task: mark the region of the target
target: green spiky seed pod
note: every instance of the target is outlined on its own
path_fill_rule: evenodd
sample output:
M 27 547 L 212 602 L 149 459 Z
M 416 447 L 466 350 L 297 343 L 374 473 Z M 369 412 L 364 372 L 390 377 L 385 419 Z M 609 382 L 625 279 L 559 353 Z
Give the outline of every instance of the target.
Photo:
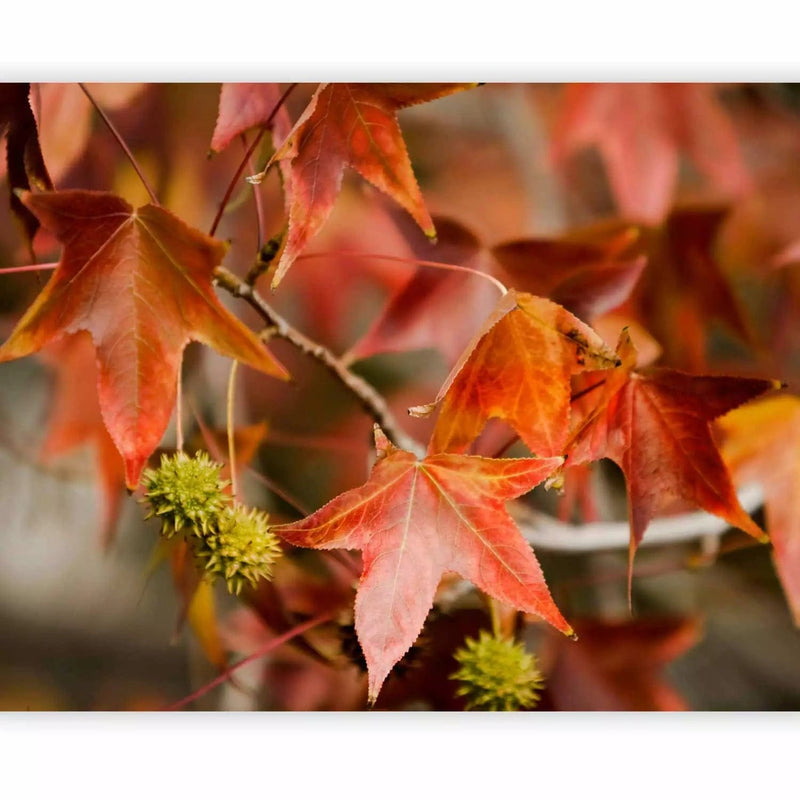
M 223 492 L 228 483 L 220 478 L 221 465 L 211 461 L 207 453 L 198 451 L 193 458 L 180 450 L 172 456 L 162 455 L 160 466 L 156 469 L 147 469 L 142 478 L 145 491 L 145 500 L 152 508 L 146 517 L 157 516 L 162 520 L 161 534 L 168 538 L 185 527 L 198 535 L 207 534 L 231 499 Z
M 539 692 L 545 683 L 533 655 L 525 651 L 523 646 L 505 638 L 497 638 L 486 631 L 481 631 L 478 641 L 467 637 L 465 645 L 454 654 L 461 668 L 449 677 L 461 684 L 456 691 L 457 695 L 466 697 L 466 710 L 511 711 L 534 708 L 539 700 Z
M 194 553 L 199 563 L 212 580 L 221 575 L 225 579 L 230 592 L 238 595 L 246 582 L 254 587 L 261 578 L 269 580 L 272 574 L 272 566 L 282 553 L 278 538 L 268 529 L 268 515 L 258 510 L 237 506 L 226 508 L 219 517 L 215 526 L 208 534 L 193 542 Z

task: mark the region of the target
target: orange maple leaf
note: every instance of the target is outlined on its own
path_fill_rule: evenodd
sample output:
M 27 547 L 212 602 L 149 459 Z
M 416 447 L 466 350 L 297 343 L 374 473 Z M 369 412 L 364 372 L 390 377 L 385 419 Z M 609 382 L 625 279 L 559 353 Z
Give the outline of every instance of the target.
M 183 349 L 191 339 L 205 343 L 222 353 L 278 378 L 287 374 L 253 332 L 222 306 L 211 285 L 213 271 L 225 255 L 226 245 L 193 229 L 165 209 L 149 204 L 135 210 L 122 198 L 106 192 L 66 191 L 35 194 L 21 193 L 22 201 L 65 247 L 54 274 L 0 349 L 0 362 L 27 356 L 66 334 L 86 330 L 92 335 L 99 365 L 98 392 L 104 423 L 125 461 L 127 486 L 134 490 L 145 462 L 158 444 L 168 424 L 176 396 L 177 376 Z
M 800 397 L 784 395 L 765 399 L 733 411 L 716 421 L 715 428 L 721 434 L 723 458 L 738 481 L 759 483 L 763 488 L 765 497 L 766 525 L 774 547 L 773 557 L 777 571 L 796 624 L 800 626 L 800 499 Z
M 531 451 L 540 456 L 561 455 L 568 436 L 570 400 L 570 376 L 585 370 L 607 368 L 618 363 L 617 357 L 591 328 L 559 305 L 549 300 L 511 290 L 504 296 L 444 383 L 434 404 L 411 411 L 415 414 L 428 414 L 436 403 L 442 403 L 428 452 L 463 452 L 491 417 L 506 420 L 519 434 Z

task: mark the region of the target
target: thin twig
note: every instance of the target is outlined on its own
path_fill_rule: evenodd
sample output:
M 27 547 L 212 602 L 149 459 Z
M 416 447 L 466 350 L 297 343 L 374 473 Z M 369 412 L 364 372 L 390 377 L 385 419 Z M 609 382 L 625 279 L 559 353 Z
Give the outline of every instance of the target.
M 92 104 L 108 129 L 112 134 L 126 155 L 149 195 L 153 204 L 160 205 L 156 195 L 140 167 L 136 159 L 121 135 L 87 88 L 84 83 L 79 83 L 78 85 Z
M 259 251 L 262 246 L 265 226 L 264 221 L 264 212 L 262 200 L 259 187 L 253 184 L 252 188 L 256 214 L 257 232 L 257 239 Z M 243 132 L 241 139 L 245 152 L 248 152 L 248 148 L 246 135 Z M 248 159 L 248 166 L 251 172 L 255 169 L 251 155 Z
M 4 268 L 0 269 L 0 274 L 8 274 L 32 272 L 37 272 L 41 270 L 49 270 L 57 268 L 59 262 L 49 262 L 47 263 L 37 264 L 15 267 Z
M 269 477 L 247 465 L 246 469 L 250 475 L 267 488 L 275 495 L 297 511 L 301 517 L 309 516 L 312 511 L 286 489 L 282 487 Z
M 176 403 L 176 448 L 179 452 L 183 450 L 184 444 L 182 409 L 182 369 L 183 365 L 181 360 L 178 369 L 177 380 Z
M 162 710 L 169 711 L 178 710 L 206 694 L 229 679 L 234 672 L 249 663 L 262 657 L 283 644 L 315 627 L 329 621 L 336 615 L 330 612 L 314 618 L 295 627 L 283 634 L 271 640 L 248 656 L 228 668 L 213 680 L 196 691 Z
M 461 265 L 385 254 L 366 253 L 355 251 L 327 251 L 311 253 L 303 253 L 297 257 L 296 261 L 335 256 L 340 257 L 357 258 L 388 261 L 402 263 L 410 263 L 425 267 L 464 272 L 470 274 L 475 275 L 489 281 L 500 291 L 501 295 L 506 295 L 509 289 L 498 279 L 486 272 Z
M 239 362 L 234 359 L 231 366 L 229 377 L 227 393 L 227 413 L 226 417 L 227 425 L 228 455 L 229 468 L 231 479 L 231 493 L 235 504 L 237 496 L 237 486 L 235 462 L 234 407 L 234 402 L 235 380 L 237 368 Z
M 395 445 L 421 457 L 424 453 L 421 445 L 402 431 L 383 397 L 365 380 L 348 369 L 330 350 L 299 332 L 270 306 L 253 288 L 222 266 L 218 266 L 214 273 L 216 282 L 235 297 L 245 300 L 256 310 L 268 325 L 270 336 L 276 336 L 289 342 L 302 352 L 320 362 L 358 399 L 362 406 Z
M 277 113 L 284 104 L 290 94 L 298 84 L 294 82 L 286 89 L 267 119 L 261 126 L 259 131 L 242 159 L 236 172 L 231 180 L 223 197 L 209 231 L 209 236 L 214 236 L 229 201 L 237 184 L 245 170 L 251 157 L 266 131 Z

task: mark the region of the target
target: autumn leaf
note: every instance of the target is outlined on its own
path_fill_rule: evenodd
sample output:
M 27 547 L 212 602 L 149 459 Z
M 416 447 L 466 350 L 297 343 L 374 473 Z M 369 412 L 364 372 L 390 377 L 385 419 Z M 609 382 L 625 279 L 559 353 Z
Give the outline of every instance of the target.
M 91 153 L 98 140 L 96 134 L 107 136 L 107 131 L 94 126 L 97 112 L 78 83 L 39 83 L 32 86 L 37 102 L 33 102 L 33 109 L 40 132 L 41 148 L 46 160 L 50 174 L 56 184 L 70 172 L 86 153 Z M 130 82 L 126 83 L 114 83 L 105 82 L 84 84 L 95 100 L 106 112 L 122 112 L 141 99 L 147 91 L 146 84 Z
M 537 560 L 504 507 L 504 502 L 527 492 L 553 472 L 562 462 L 561 458 L 499 460 L 439 453 L 420 461 L 411 453 L 394 448 L 376 427 L 376 442 L 379 458 L 366 484 L 339 495 L 318 511 L 298 522 L 272 529 L 293 545 L 323 549 L 339 548 L 363 550 L 363 571 L 355 603 L 355 628 L 369 668 L 369 700 L 374 701 L 388 673 L 418 637 L 443 574 L 450 570 L 473 582 L 478 588 L 508 605 L 537 614 L 568 636 L 573 632 L 552 601 Z
M 591 321 L 619 306 L 629 297 L 645 266 L 646 258 L 642 231 L 638 226 L 620 224 L 609 228 L 597 227 L 576 231 L 559 239 L 522 239 L 502 243 L 493 247 L 491 252 L 501 268 L 496 274 L 506 285 L 527 293 L 546 297 L 563 306 L 581 319 Z
M 569 428 L 570 376 L 585 370 L 610 367 L 618 362 L 616 356 L 591 328 L 553 301 L 511 290 L 502 299 L 446 380 L 435 402 L 442 404 L 429 447 L 429 452 L 463 452 L 477 436 L 491 417 L 506 420 L 519 434 L 531 451 L 539 456 L 562 455 Z M 413 410 L 414 414 L 427 413 L 431 407 Z
M 800 626 L 800 500 L 800 398 L 788 394 L 762 400 L 731 412 L 718 420 L 715 426 L 720 435 L 723 458 L 737 480 L 743 483 L 753 482 L 762 485 L 765 498 L 766 525 L 774 547 L 773 559 L 796 624 Z
M 496 301 L 498 291 L 490 282 L 472 274 L 421 265 L 409 280 L 394 293 L 386 307 L 367 332 L 349 352 L 348 360 L 361 359 L 379 353 L 435 348 L 443 354 L 449 367 L 455 363 L 474 332 L 476 319 L 481 319 L 490 313 Z M 484 249 L 473 233 L 456 221 L 448 218 L 436 218 L 437 242 L 433 244 L 403 220 L 397 220 L 398 226 L 406 237 L 416 258 L 480 269 Z
M 39 222 L 36 216 L 25 206 L 14 192 L 15 189 L 52 189 L 52 183 L 43 159 L 36 122 L 29 99 L 30 85 L 26 83 L 0 85 L 0 132 L 5 131 L 7 139 L 6 150 L 8 187 L 11 193 L 10 202 L 12 211 L 20 221 L 30 244 L 39 226 Z
M 655 337 L 661 345 L 667 365 L 692 371 L 707 370 L 706 346 L 711 322 L 719 322 L 745 343 L 752 343 L 752 333 L 735 294 L 715 255 L 716 238 L 731 209 L 723 206 L 682 206 L 672 210 L 662 226 L 646 229 L 648 263 L 632 295 L 629 305 L 631 312 Z M 674 334 L 680 329 L 680 337 Z
M 681 156 L 685 154 L 705 177 L 728 196 L 738 196 L 749 187 L 749 178 L 735 130 L 715 94 L 714 86 L 698 84 L 629 84 L 578 84 L 567 87 L 564 94 L 562 111 L 553 134 L 553 153 L 557 162 L 563 164 L 568 156 L 581 148 L 592 145 L 598 148 L 603 159 L 610 184 L 622 214 L 644 222 L 661 223 L 673 200 L 678 180 Z
M 270 125 L 278 142 L 283 142 L 290 130 L 291 125 L 286 107 L 277 108 L 282 96 L 279 83 L 226 83 L 221 86 L 218 116 L 212 138 L 211 149 L 218 153 L 225 149 L 235 137 L 251 128 L 263 125 L 272 120 Z
M 97 368 L 94 351 L 90 337 L 86 333 L 65 337 L 51 343 L 41 351 L 41 357 L 54 373 L 53 399 L 40 456 L 47 461 L 86 444 L 93 446 L 104 504 L 101 527 L 101 537 L 104 547 L 111 543 L 118 519 L 125 482 L 124 463 L 103 422 L 97 395 Z
M 290 178 L 287 196 L 289 211 L 288 235 L 272 281 L 273 287 L 277 286 L 299 253 L 322 226 L 330 213 L 341 186 L 345 165 L 353 168 L 371 183 L 391 197 L 412 216 L 428 237 L 435 237 L 434 225 L 422 199 L 396 117 L 399 110 L 468 88 L 472 84 L 379 84 L 361 83 L 326 84 L 320 85 L 286 140 L 272 158 L 270 164 L 279 161 L 290 161 Z
M 699 623 L 692 619 L 664 618 L 616 622 L 586 619 L 575 625 L 580 639 L 565 648 L 562 637 L 548 636 L 546 661 L 551 662 L 546 679 L 546 696 L 556 711 L 678 711 L 689 710 L 686 701 L 669 683 L 663 673 L 666 666 L 697 643 L 701 634 Z
M 199 341 L 272 376 L 285 377 L 286 373 L 252 332 L 220 304 L 211 284 L 213 270 L 223 259 L 226 245 L 193 229 L 165 209 L 148 204 L 135 211 L 124 199 L 105 192 L 68 191 L 37 194 L 22 193 L 21 200 L 65 247 L 54 274 L 0 349 L 0 362 L 25 357 L 66 334 L 86 330 L 92 335 L 99 365 L 98 392 L 103 419 L 114 442 L 125 461 L 127 486 L 135 489 L 145 461 L 158 444 L 168 424 L 176 396 L 177 376 L 183 349 L 190 340 Z
M 766 537 L 740 505 L 729 473 L 714 442 L 709 425 L 716 418 L 776 386 L 773 381 L 719 376 L 695 376 L 664 368 L 635 373 L 636 352 L 624 330 L 618 348 L 621 366 L 597 374 L 598 390 L 586 393 L 573 407 L 574 431 L 568 451 L 569 464 L 578 464 L 608 457 L 621 468 L 626 479 L 631 530 L 630 562 L 651 520 L 659 514 L 676 510 L 686 504 L 706 510 L 760 540 Z

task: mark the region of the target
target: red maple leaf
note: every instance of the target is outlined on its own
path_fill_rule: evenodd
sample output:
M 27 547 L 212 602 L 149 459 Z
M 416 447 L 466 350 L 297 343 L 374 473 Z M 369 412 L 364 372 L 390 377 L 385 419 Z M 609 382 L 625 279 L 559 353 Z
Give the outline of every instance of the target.
M 546 297 L 562 305 L 581 319 L 590 321 L 621 305 L 630 295 L 645 266 L 644 239 L 638 226 L 621 224 L 609 227 L 600 226 L 576 231 L 559 239 L 524 239 L 505 242 L 493 247 L 491 253 L 501 267 L 497 275 L 506 285 L 523 292 Z
M 435 237 L 435 230 L 413 173 L 396 115 L 401 109 L 438 98 L 470 86 L 466 84 L 320 84 L 286 140 L 269 162 L 290 161 L 290 177 L 287 195 L 289 210 L 288 234 L 272 282 L 276 286 L 309 240 L 322 226 L 330 213 L 341 186 L 345 165 L 355 169 L 368 181 L 390 196 L 410 214 L 429 237 Z
M 479 276 L 456 270 L 452 271 L 423 265 L 394 293 L 386 307 L 367 332 L 348 353 L 348 360 L 361 359 L 379 353 L 435 348 L 444 355 L 449 367 L 456 362 L 475 330 L 474 320 L 483 318 L 490 313 L 497 299 L 497 289 Z M 481 257 L 485 255 L 482 245 L 472 232 L 453 219 L 435 217 L 437 240 L 434 245 L 404 220 L 396 219 L 399 228 L 405 236 L 416 259 L 456 264 L 480 270 Z
M 563 459 L 494 459 L 437 453 L 419 461 L 414 454 L 394 448 L 376 427 L 376 442 L 379 458 L 366 484 L 339 495 L 318 511 L 298 522 L 274 527 L 275 532 L 294 545 L 324 549 L 339 548 L 363 550 L 363 571 L 355 603 L 355 626 L 369 670 L 369 697 L 374 701 L 388 673 L 418 637 L 443 574 L 450 570 L 473 582 L 481 590 L 503 602 L 538 615 L 569 636 L 573 632 L 552 601 L 537 560 L 504 507 L 504 502 L 526 493 L 559 467 Z
M 225 255 L 226 245 L 193 229 L 165 209 L 149 204 L 135 210 L 123 199 L 106 192 L 68 191 L 37 194 L 22 193 L 22 201 L 65 247 L 54 274 L 0 349 L 0 362 L 27 356 L 66 334 L 88 330 L 97 349 L 99 400 L 104 422 L 125 463 L 127 487 L 135 488 L 145 461 L 158 444 L 168 424 L 176 396 L 177 376 L 183 349 L 190 340 L 201 341 L 222 353 L 279 378 L 287 375 L 255 334 L 222 306 L 211 285 L 213 271 Z
M 748 188 L 749 178 L 739 146 L 735 129 L 715 95 L 714 86 L 698 84 L 630 84 L 579 84 L 566 87 L 561 115 L 554 132 L 554 156 L 561 162 L 574 151 L 589 145 L 597 145 L 605 164 L 609 181 L 621 212 L 625 215 L 644 222 L 661 222 L 672 202 L 679 173 L 681 153 L 686 153 L 701 173 L 729 196 L 736 196 Z
M 291 126 L 287 111 L 284 106 L 276 110 L 282 94 L 278 83 L 226 83 L 221 86 L 218 116 L 212 138 L 211 149 L 216 152 L 224 150 L 236 136 L 253 127 L 263 125 L 271 120 L 271 127 L 278 142 L 283 142 L 287 136 Z
M 652 333 L 662 347 L 667 365 L 691 371 L 707 370 L 706 346 L 711 322 L 718 321 L 745 343 L 753 343 L 752 333 L 729 281 L 715 256 L 715 245 L 720 230 L 730 210 L 727 206 L 679 206 L 671 210 L 662 226 L 644 229 L 648 263 L 626 307 Z M 681 336 L 675 336 L 675 329 L 681 330 Z
M 679 618 L 665 618 L 616 622 L 584 619 L 575 625 L 580 639 L 564 648 L 561 637 L 548 637 L 546 661 L 553 661 L 547 671 L 546 696 L 556 710 L 573 711 L 688 711 L 687 703 L 663 675 L 664 667 L 697 643 L 700 637 L 700 626 L 696 620 Z
M 584 393 L 573 406 L 574 431 L 567 454 L 571 464 L 579 464 L 605 457 L 615 462 L 622 470 L 626 479 L 631 530 L 630 562 L 651 520 L 656 516 L 688 505 L 704 509 L 759 539 L 766 537 L 740 505 L 729 473 L 714 442 L 709 425 L 714 419 L 776 386 L 775 381 L 719 376 L 696 376 L 668 369 L 653 369 L 640 373 L 632 371 L 636 363 L 636 352 L 624 330 L 618 348 L 620 367 L 597 374 L 596 391 Z M 593 376 L 586 376 L 586 382 L 591 385 Z

